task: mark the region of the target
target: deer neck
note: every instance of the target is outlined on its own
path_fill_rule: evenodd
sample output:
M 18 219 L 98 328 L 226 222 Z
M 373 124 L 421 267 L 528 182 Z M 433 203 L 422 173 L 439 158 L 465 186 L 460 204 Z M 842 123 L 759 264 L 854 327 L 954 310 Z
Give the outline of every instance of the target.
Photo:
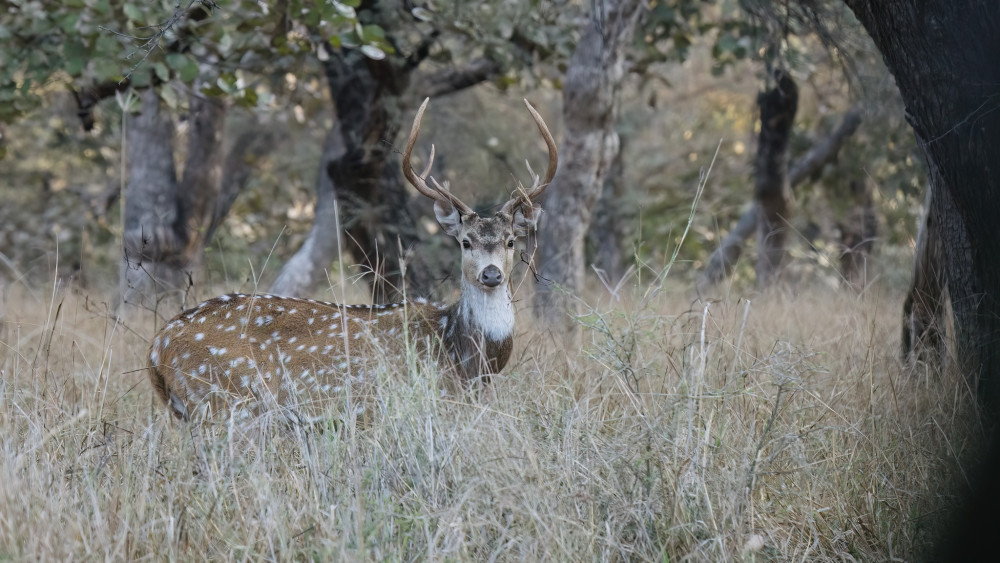
M 512 347 L 515 318 L 510 288 L 506 285 L 493 291 L 486 291 L 463 280 L 461 298 L 445 312 L 446 317 L 441 324 L 444 330 L 443 339 L 453 360 L 464 378 L 472 378 L 500 371 L 506 365 Z
M 494 341 L 502 341 L 512 337 L 515 323 L 514 310 L 511 291 L 508 284 L 491 291 L 486 291 L 479 287 L 463 280 L 462 285 L 461 297 L 455 306 L 455 320 L 461 323 L 469 336 L 480 337 Z

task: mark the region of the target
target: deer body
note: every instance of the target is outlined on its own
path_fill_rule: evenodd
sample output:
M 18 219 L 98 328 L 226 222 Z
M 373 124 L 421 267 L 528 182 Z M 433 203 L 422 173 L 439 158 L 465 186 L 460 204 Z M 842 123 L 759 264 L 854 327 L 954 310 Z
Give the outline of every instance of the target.
M 434 154 L 421 177 L 412 172 L 409 162 L 427 100 L 417 114 L 403 158 L 403 173 L 419 192 L 435 200 L 435 214 L 443 230 L 462 244 L 461 298 L 451 305 L 430 303 L 425 300 L 383 305 L 344 305 L 297 298 L 266 295 L 230 294 L 208 300 L 176 316 L 154 338 L 148 355 L 151 384 L 173 414 L 182 420 L 222 411 L 246 416 L 270 405 L 289 409 L 299 419 L 323 413 L 328 400 L 373 383 L 379 367 L 386 362 L 401 364 L 409 346 L 436 363 L 463 384 L 502 371 L 511 354 L 515 322 L 509 276 L 513 266 L 515 240 L 533 229 L 540 210 L 533 202 L 551 180 L 556 168 L 555 143 L 539 115 L 528 105 L 549 149 L 549 169 L 544 183 L 536 175 L 533 189 L 510 200 L 494 217 L 481 217 L 431 178 L 432 189 L 426 182 Z

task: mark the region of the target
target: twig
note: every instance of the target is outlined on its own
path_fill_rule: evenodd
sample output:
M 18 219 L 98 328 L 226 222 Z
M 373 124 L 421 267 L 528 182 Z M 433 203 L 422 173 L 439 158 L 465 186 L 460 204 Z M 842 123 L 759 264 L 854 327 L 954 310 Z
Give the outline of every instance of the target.
M 185 17 L 195 3 L 200 2 L 211 9 L 215 8 L 215 2 L 200 0 L 188 0 L 187 4 L 182 9 L 180 0 L 177 1 L 173 14 L 164 23 L 145 27 L 139 29 L 152 28 L 158 28 L 157 32 L 148 37 L 141 37 L 129 35 L 103 26 L 97 26 L 100 30 L 108 32 L 120 37 L 132 40 L 145 40 L 140 46 L 126 55 L 125 59 L 130 59 L 140 51 L 144 51 L 142 58 L 127 72 L 119 83 L 129 80 L 132 75 L 147 59 L 155 48 L 159 47 L 159 42 L 165 33 Z

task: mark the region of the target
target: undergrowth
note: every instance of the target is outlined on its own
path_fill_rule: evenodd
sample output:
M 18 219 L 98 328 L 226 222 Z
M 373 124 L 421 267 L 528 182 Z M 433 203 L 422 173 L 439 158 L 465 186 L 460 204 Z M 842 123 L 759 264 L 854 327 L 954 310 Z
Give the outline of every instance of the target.
M 345 397 L 339 407 L 365 400 L 365 416 L 300 427 L 268 414 L 240 423 L 226 418 L 198 426 L 174 422 L 153 396 L 144 371 L 144 352 L 154 327 L 119 322 L 90 297 L 56 291 L 47 302 L 13 296 L 0 349 L 0 559 L 373 560 L 865 560 L 914 559 L 927 547 L 975 437 L 968 390 L 959 377 L 928 369 L 902 370 L 897 360 L 900 296 L 873 288 L 860 297 L 830 291 L 706 302 L 625 290 L 595 298 L 578 320 L 577 346 L 570 347 L 523 316 L 511 363 L 484 394 L 445 394 L 434 367 L 414 357 L 406 366 L 387 366 L 371 397 Z

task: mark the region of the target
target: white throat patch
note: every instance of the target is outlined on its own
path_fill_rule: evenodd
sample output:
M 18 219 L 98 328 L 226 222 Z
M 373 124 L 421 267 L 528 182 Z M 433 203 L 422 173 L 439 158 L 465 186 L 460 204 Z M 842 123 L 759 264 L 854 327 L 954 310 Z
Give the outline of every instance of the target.
M 499 341 L 511 337 L 514 329 L 515 323 L 514 309 L 509 285 L 505 283 L 502 288 L 487 292 L 463 279 L 462 284 L 462 295 L 459 307 L 459 314 L 468 320 L 470 328 L 479 328 L 489 340 Z

